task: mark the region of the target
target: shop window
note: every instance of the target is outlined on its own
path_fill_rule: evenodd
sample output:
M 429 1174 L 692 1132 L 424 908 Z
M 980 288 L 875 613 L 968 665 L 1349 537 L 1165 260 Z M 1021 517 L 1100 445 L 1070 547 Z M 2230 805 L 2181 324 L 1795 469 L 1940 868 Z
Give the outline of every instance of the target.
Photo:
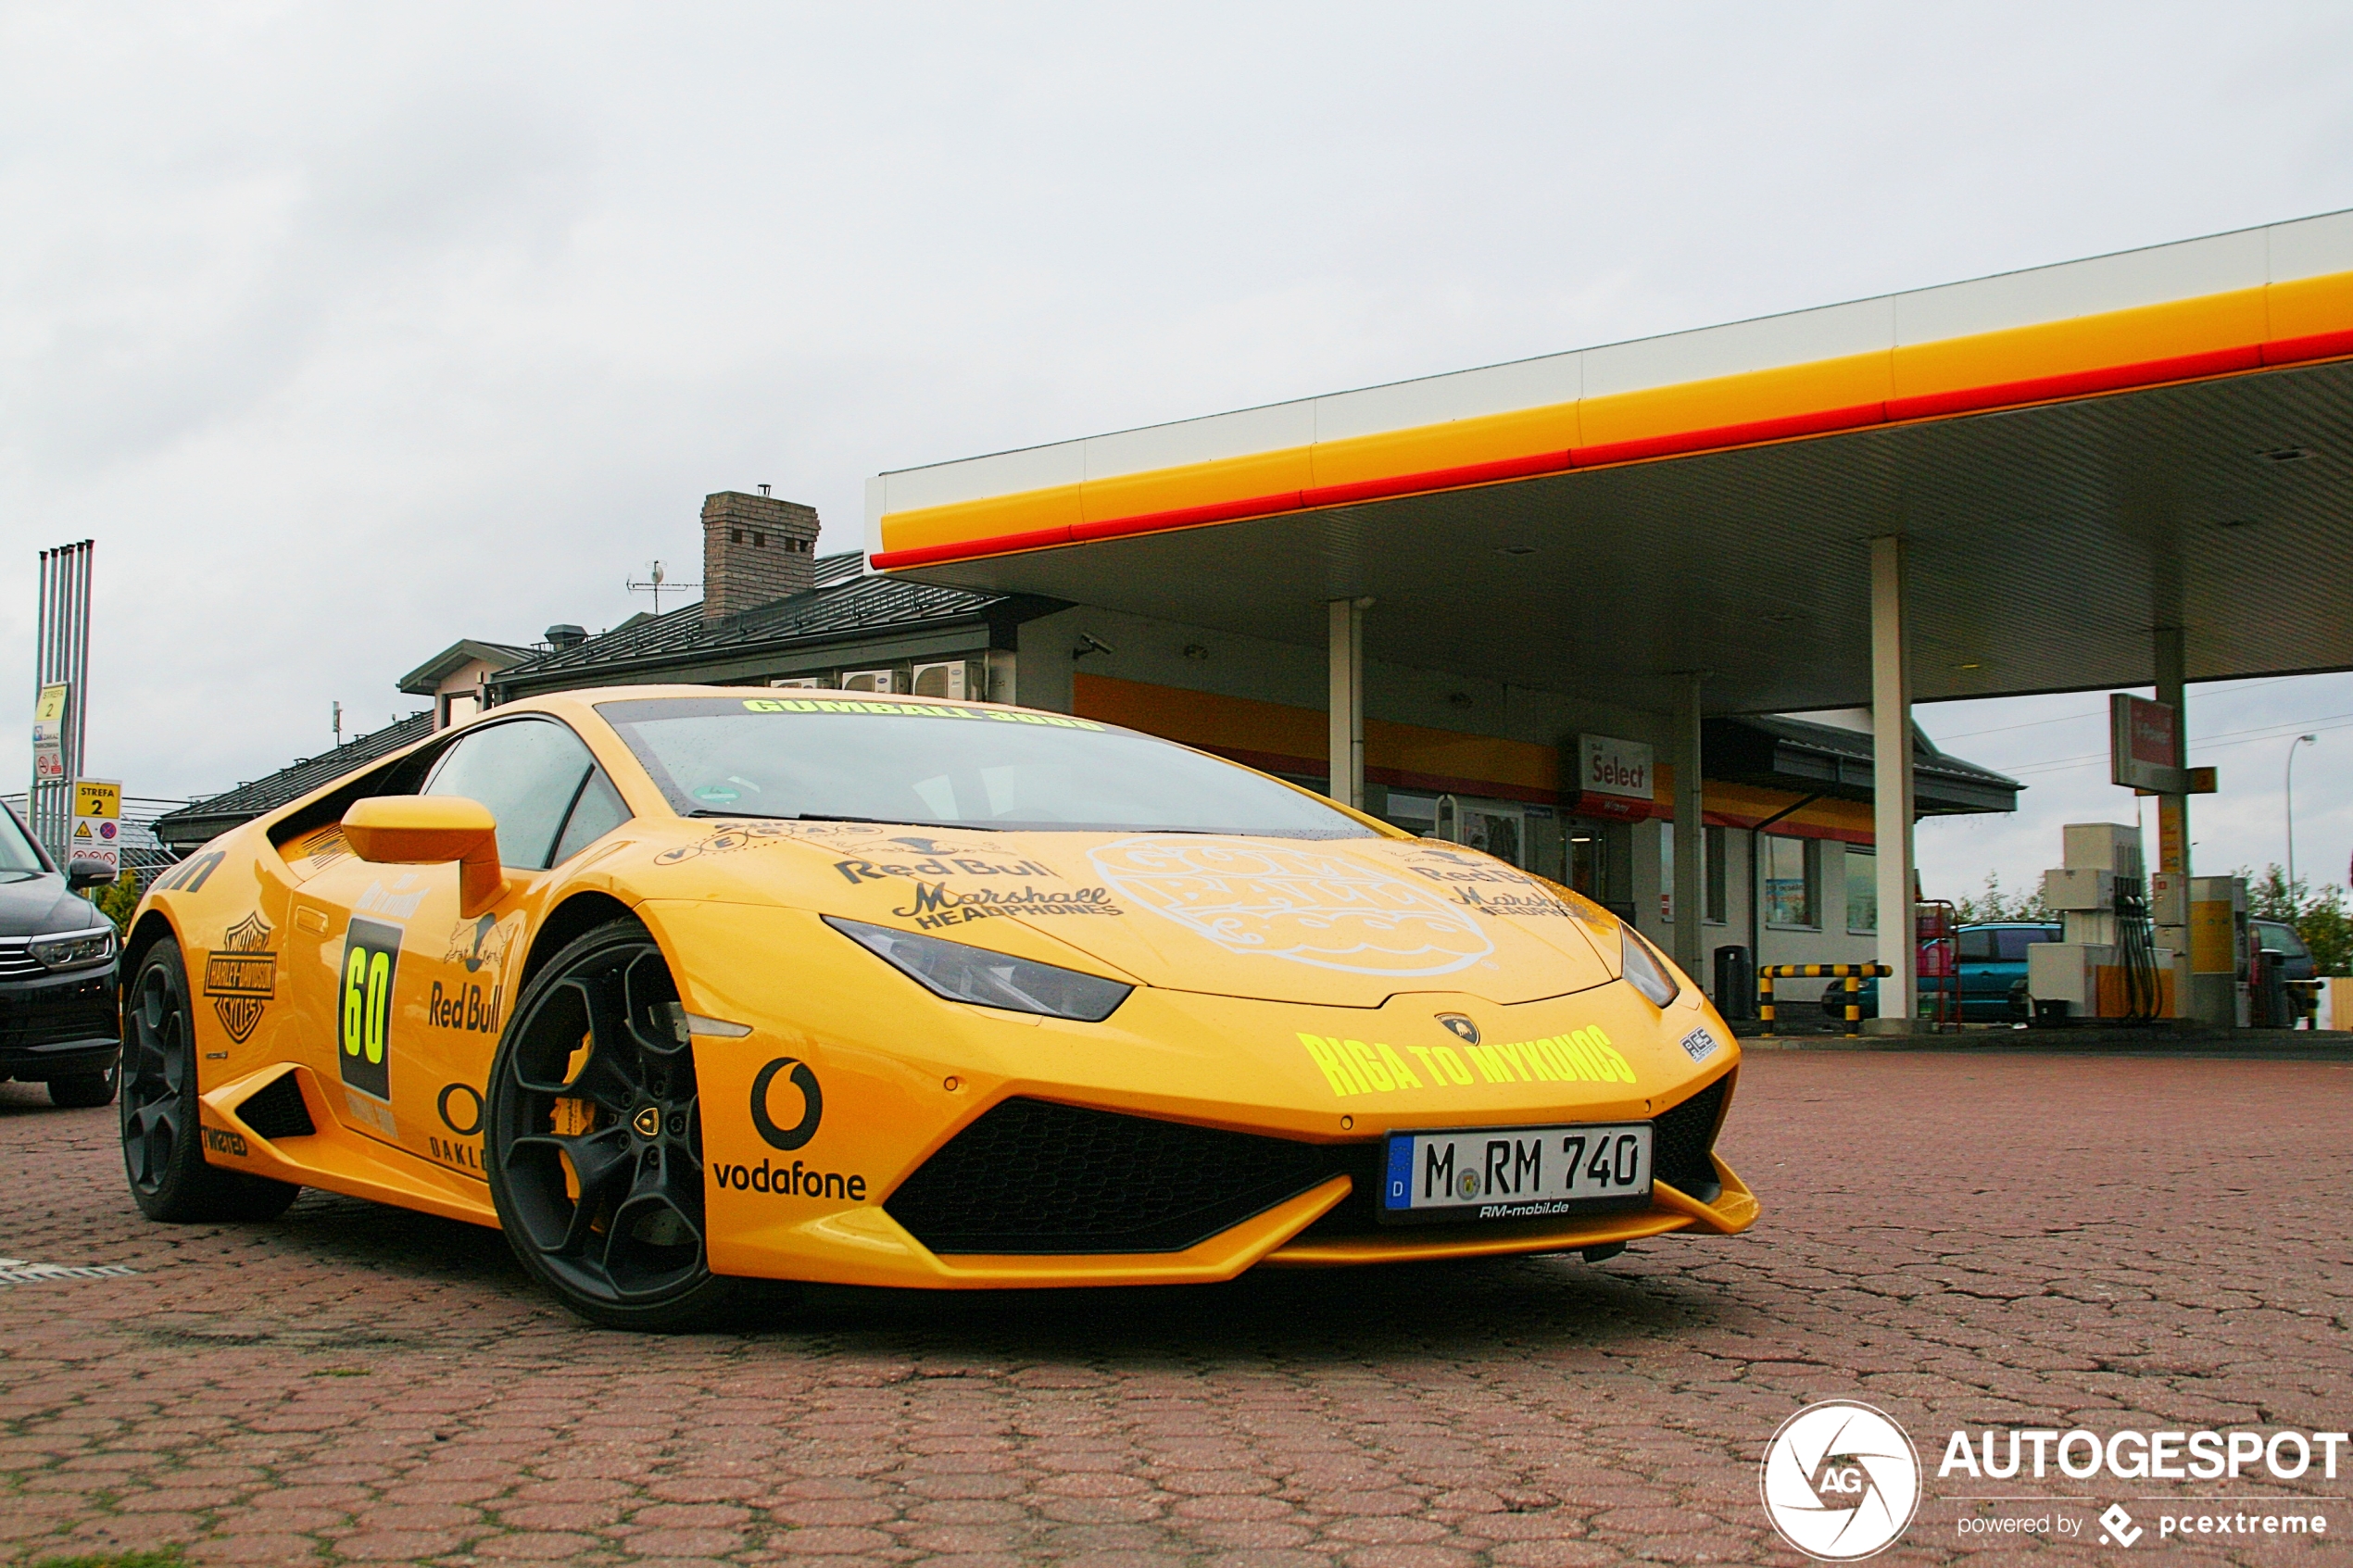
M 1776 928 L 1818 929 L 1819 924 L 1819 842 L 1815 840 L 1768 835 L 1761 854 L 1766 922 Z
M 1877 932 L 1877 909 L 1876 859 L 1874 850 L 1845 847 L 1843 855 L 1846 896 L 1846 924 L 1850 935 L 1869 935 Z
M 1702 830 L 1705 851 L 1703 880 L 1705 923 L 1728 924 L 1728 879 L 1726 830 L 1719 826 L 1706 826 Z M 1659 828 L 1662 918 L 1670 922 L 1675 919 L 1673 906 L 1675 884 L 1675 849 L 1672 822 L 1661 822 Z
M 1517 814 L 1467 808 L 1463 812 L 1464 828 L 1463 840 L 1467 847 L 1478 849 L 1516 866 L 1520 864 L 1521 821 Z

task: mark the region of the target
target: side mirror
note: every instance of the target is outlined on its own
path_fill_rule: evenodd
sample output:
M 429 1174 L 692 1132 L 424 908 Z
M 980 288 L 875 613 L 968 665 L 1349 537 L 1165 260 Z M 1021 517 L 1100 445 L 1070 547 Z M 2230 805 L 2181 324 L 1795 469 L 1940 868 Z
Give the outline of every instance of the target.
M 94 887 L 110 885 L 118 880 L 118 874 L 112 870 L 82 861 L 70 867 L 67 874 L 68 891 L 79 893 Z
M 371 863 L 420 865 L 457 862 L 459 869 L 460 915 L 469 918 L 485 911 L 497 898 L 506 883 L 498 857 L 494 813 L 479 802 L 459 797 L 389 796 L 364 798 L 348 809 L 342 821 L 346 840 L 358 859 Z

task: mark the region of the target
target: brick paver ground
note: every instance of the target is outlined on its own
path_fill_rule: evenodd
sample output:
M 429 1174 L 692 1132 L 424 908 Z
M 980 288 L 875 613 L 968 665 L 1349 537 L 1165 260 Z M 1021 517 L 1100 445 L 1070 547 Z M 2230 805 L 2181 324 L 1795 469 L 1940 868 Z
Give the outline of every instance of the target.
M 834 1293 L 768 1333 L 662 1340 L 588 1331 L 532 1293 L 490 1233 L 313 1194 L 273 1224 L 214 1228 L 146 1224 L 124 1196 L 110 1111 L 56 1111 L 22 1085 L 0 1089 L 12 1176 L 0 1190 L 0 1252 L 44 1264 L 130 1264 L 132 1277 L 0 1286 L 0 1562 L 179 1543 L 199 1562 L 1222 1562 L 1357 1568 L 1800 1561 L 1772 1537 L 1757 1503 L 1756 1458 L 1777 1424 L 1809 1400 L 1856 1397 L 1895 1414 L 1935 1460 L 1956 1425 L 2347 1428 L 2353 1407 L 2353 1228 L 2346 1217 L 2353 1065 L 1908 1055 L 1752 1056 L 1726 1148 L 1768 1206 L 1759 1227 L 1737 1240 L 1660 1238 L 1600 1267 L 1561 1258 L 1329 1274 L 1267 1274 L 1211 1290 L 945 1298 Z M 2239 1486 L 2233 1493 L 2322 1500 L 2334 1533 L 2323 1547 L 2167 1548 L 2163 1562 L 2347 1561 L 2353 1479 Z M 1886 1562 L 2024 1554 L 1957 1547 L 1955 1485 L 1931 1479 L 1919 1520 Z M 2132 1488 L 2048 1484 L 2080 1519 Z

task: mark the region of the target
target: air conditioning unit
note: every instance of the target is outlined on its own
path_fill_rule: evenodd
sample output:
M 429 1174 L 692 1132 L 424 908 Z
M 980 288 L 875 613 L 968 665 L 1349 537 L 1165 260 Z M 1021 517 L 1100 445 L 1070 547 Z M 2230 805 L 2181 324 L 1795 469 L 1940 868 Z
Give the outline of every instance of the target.
M 771 679 L 767 684 L 770 688 L 825 689 L 831 684 L 824 677 L 808 676 Z
M 984 695 L 982 669 L 970 661 L 956 660 L 917 664 L 913 666 L 912 694 L 921 696 L 963 700 L 979 698 Z
M 898 672 L 894 670 L 881 670 L 843 671 L 840 682 L 840 689 L 847 691 L 879 693 L 892 693 L 900 689 Z

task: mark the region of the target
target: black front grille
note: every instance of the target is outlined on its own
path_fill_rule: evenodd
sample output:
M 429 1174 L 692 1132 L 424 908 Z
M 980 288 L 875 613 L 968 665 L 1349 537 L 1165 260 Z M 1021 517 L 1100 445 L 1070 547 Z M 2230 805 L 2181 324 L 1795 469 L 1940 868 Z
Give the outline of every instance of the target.
M 1381 1140 L 1320 1145 L 1207 1128 L 1017 1098 L 990 1110 L 926 1160 L 885 1203 L 887 1211 L 935 1254 L 1000 1254 L 1163 1252 L 1183 1250 L 1339 1173 L 1353 1177 L 1352 1195 L 1305 1233 L 1311 1239 L 1381 1232 L 1373 1209 L 1381 1180 Z M 1708 1154 L 1729 1086 L 1728 1075 L 1655 1120 L 1655 1178 L 1706 1203 L 1721 1195 Z
M 1729 1073 L 1655 1119 L 1654 1173 L 1655 1178 L 1703 1202 L 1713 1203 L 1722 1191 L 1709 1155 L 1730 1082 Z
M 887 1212 L 933 1252 L 1009 1254 L 1159 1252 L 1184 1250 L 1317 1184 L 1341 1170 L 1350 1147 L 1315 1145 L 1015 1098 L 996 1106 L 948 1143 L 904 1182 L 885 1205 Z
M 235 1106 L 235 1116 L 260 1137 L 272 1140 L 313 1135 L 316 1131 L 294 1073 L 287 1072 Z
M 38 986 L 0 993 L 0 1049 L 23 1049 L 82 1041 L 114 1040 L 120 1036 L 114 981 L 104 975 L 76 984 Z

